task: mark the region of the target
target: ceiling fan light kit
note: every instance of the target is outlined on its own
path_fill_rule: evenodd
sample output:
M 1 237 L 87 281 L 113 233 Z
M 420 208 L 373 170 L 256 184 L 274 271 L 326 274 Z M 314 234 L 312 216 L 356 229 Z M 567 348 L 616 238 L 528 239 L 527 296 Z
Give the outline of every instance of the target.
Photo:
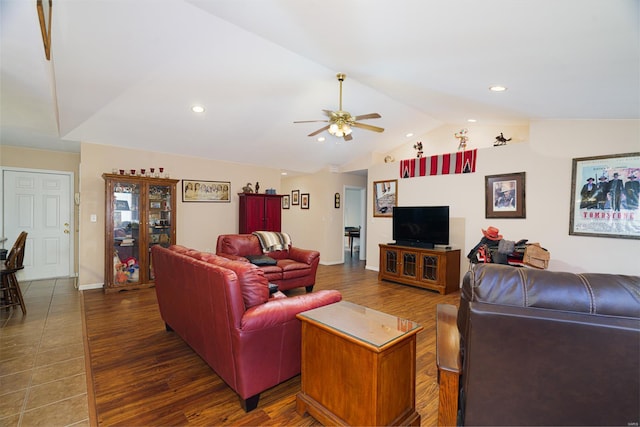
M 339 82 L 340 91 L 339 94 L 339 110 L 335 111 L 327 110 L 322 110 L 328 118 L 327 120 L 319 120 L 297 121 L 293 123 L 325 122 L 329 124 L 311 133 L 307 136 L 314 136 L 326 130 L 332 135 L 337 137 L 344 138 L 345 142 L 354 139 L 351 135 L 354 127 L 376 132 L 384 132 L 383 128 L 357 122 L 361 120 L 381 118 L 381 114 L 373 113 L 357 116 L 353 116 L 348 112 L 342 110 L 342 84 L 346 77 L 345 73 L 338 73 L 336 76 Z

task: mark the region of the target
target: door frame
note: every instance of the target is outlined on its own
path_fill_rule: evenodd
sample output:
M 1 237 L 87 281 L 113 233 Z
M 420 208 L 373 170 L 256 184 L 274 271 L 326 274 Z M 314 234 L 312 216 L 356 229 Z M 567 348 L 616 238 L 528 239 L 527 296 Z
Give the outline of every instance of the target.
M 0 166 L 0 238 L 5 236 L 4 196 L 4 172 L 8 171 L 34 173 L 41 173 L 61 175 L 67 175 L 69 178 L 69 198 L 71 218 L 69 229 L 70 233 L 69 252 L 69 277 L 77 277 L 78 273 L 75 270 L 75 256 L 76 226 L 76 213 L 75 206 L 79 204 L 79 193 L 74 192 L 75 173 L 71 171 L 64 171 L 44 169 L 27 168 L 4 166 Z M 6 241 L 2 244 L 5 249 L 10 250 L 13 242 Z
M 366 187 L 363 187 L 351 185 L 343 185 L 343 206 L 346 206 L 347 200 L 346 196 L 347 194 L 347 190 L 356 190 L 359 192 L 360 204 L 360 218 L 361 224 L 360 237 L 358 242 L 359 248 L 358 256 L 359 260 L 366 260 L 366 237 L 367 225 L 366 221 L 367 191 Z M 342 235 L 341 244 L 342 262 L 345 263 L 344 247 L 345 214 L 343 210 L 341 234 Z

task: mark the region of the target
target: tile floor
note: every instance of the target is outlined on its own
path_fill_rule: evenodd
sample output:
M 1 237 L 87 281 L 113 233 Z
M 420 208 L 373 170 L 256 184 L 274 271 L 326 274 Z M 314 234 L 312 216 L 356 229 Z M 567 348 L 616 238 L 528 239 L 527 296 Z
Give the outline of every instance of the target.
M 20 308 L 0 309 L 0 426 L 90 426 L 82 326 L 81 295 L 74 286 L 74 279 L 64 278 L 20 283 L 28 313 L 23 316 Z

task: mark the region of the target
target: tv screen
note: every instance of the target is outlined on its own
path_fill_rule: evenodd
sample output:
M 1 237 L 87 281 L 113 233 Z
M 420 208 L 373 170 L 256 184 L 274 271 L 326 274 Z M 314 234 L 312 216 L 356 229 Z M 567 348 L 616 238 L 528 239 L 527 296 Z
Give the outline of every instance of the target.
M 393 238 L 398 245 L 413 246 L 417 246 L 431 248 L 435 245 L 449 245 L 449 206 L 417 206 L 413 207 L 393 207 Z

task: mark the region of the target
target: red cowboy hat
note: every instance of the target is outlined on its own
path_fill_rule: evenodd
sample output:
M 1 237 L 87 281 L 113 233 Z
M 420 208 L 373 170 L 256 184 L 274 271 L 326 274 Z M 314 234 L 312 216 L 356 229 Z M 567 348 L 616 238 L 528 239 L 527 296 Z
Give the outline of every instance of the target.
M 482 230 L 483 235 L 487 238 L 491 240 L 500 240 L 504 237 L 503 236 L 499 234 L 499 229 L 492 226 L 491 226 L 486 230 Z

